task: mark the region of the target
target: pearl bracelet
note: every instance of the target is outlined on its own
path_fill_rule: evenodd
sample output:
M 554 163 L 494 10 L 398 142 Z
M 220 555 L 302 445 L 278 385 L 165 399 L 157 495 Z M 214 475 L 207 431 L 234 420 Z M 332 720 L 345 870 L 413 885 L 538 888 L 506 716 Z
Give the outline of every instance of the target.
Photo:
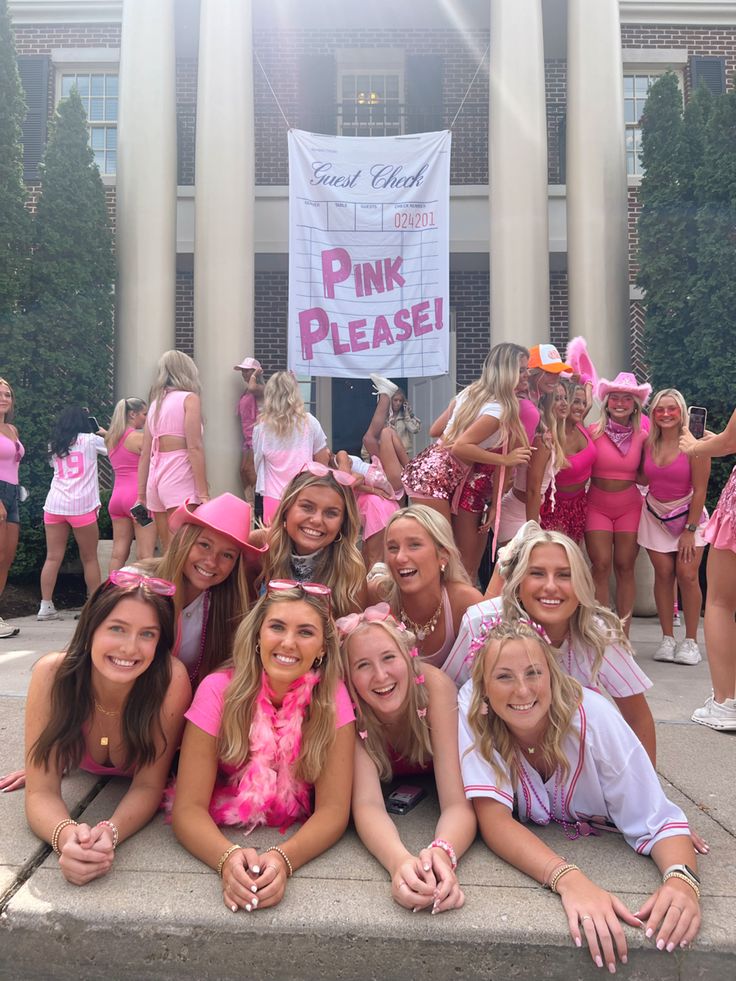
M 269 852 L 273 851 L 279 854 L 283 860 L 286 866 L 287 872 L 287 878 L 293 876 L 293 868 L 291 862 L 285 852 L 278 846 L 271 846 L 265 852 Z
M 62 830 L 71 825 L 77 826 L 78 822 L 70 817 L 59 822 L 53 830 L 51 838 L 51 845 L 53 850 L 57 855 L 61 855 L 59 848 L 59 837 Z
M 118 845 L 119 837 L 119 831 L 115 824 L 109 820 L 100 820 L 95 827 L 106 827 L 110 830 L 112 837 L 112 845 L 114 851 Z
M 557 868 L 550 877 L 549 888 L 552 892 L 557 893 L 557 884 L 560 879 L 568 873 L 572 871 L 580 871 L 578 866 L 572 863 L 566 863 Z
M 438 848 L 444 851 L 448 856 L 451 863 L 451 867 L 454 872 L 457 868 L 458 862 L 455 850 L 450 843 L 443 839 L 435 838 L 427 848 Z

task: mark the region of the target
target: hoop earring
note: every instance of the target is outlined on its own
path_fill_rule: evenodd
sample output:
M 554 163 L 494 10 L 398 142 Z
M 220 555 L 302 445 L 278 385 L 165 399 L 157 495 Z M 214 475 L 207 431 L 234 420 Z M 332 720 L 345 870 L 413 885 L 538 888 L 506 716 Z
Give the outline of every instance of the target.
M 440 570 L 441 574 L 443 575 L 445 572 L 446 567 L 445 565 L 441 565 Z
M 324 660 L 324 655 L 321 655 L 320 657 L 316 659 L 313 663 L 312 668 L 315 669 L 319 668 L 322 664 Z
M 257 640 L 255 647 L 255 652 L 260 658 L 261 653 L 260 644 Z
M 336 544 L 342 541 L 343 537 L 341 532 L 340 531 L 334 540 L 335 545 Z

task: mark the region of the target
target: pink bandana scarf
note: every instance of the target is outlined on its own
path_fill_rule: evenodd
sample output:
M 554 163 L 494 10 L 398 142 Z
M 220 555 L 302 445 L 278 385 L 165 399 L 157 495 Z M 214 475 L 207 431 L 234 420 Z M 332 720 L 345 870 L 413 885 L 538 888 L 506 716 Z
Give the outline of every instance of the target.
M 609 418 L 606 423 L 604 432 L 623 457 L 625 456 L 632 444 L 634 432 L 632 425 L 625 426 L 620 424 Z

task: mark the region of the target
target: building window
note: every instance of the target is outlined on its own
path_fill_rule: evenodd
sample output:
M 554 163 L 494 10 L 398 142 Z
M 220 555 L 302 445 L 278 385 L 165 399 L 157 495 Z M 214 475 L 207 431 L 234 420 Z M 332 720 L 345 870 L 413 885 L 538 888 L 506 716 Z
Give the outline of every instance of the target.
M 358 72 L 342 71 L 339 78 L 339 133 L 344 136 L 387 136 L 400 135 L 403 131 L 402 108 L 402 73 L 398 71 L 374 71 Z
M 117 152 L 118 85 L 118 72 L 86 71 L 88 72 L 62 72 L 61 77 L 61 99 L 69 96 L 73 87 L 77 89 L 86 112 L 91 145 L 96 163 L 102 175 L 112 176 L 116 174 Z

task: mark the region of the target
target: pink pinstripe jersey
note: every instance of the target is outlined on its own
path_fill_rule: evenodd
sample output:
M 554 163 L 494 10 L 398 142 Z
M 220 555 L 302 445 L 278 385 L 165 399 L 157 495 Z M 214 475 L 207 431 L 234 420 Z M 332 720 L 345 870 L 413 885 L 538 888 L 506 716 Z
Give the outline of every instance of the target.
M 54 471 L 52 482 L 43 509 L 51 514 L 68 515 L 83 515 L 100 506 L 97 461 L 97 455 L 107 455 L 107 451 L 103 438 L 95 434 L 80 433 L 70 448 L 69 453 L 63 457 L 52 456 L 50 464 Z

